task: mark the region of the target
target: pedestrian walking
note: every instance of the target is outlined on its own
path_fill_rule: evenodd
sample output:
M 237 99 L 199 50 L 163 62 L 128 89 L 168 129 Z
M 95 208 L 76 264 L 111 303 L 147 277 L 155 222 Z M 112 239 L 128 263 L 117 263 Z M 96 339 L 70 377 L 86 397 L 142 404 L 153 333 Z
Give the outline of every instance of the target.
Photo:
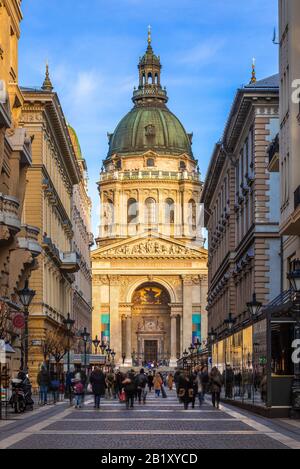
M 178 388 L 179 380 L 181 375 L 181 371 L 180 370 L 176 370 L 174 376 L 174 381 L 177 394 L 178 394 Z
M 223 381 L 225 385 L 225 398 L 232 399 L 233 395 L 234 378 L 234 374 L 233 370 L 229 364 L 227 364 L 223 374 Z
M 153 383 L 154 377 L 151 371 L 150 370 L 148 377 L 148 385 L 149 393 L 151 393 L 153 387 Z
M 134 408 L 134 398 L 136 391 L 135 379 L 134 370 L 132 369 L 131 371 L 127 373 L 127 375 L 125 379 L 122 383 L 124 387 L 125 394 L 126 400 L 126 407 L 127 409 L 132 408 Z
M 194 382 L 193 377 L 191 374 L 190 377 L 186 371 L 180 376 L 180 377 L 178 385 L 178 396 L 181 402 L 183 402 L 185 411 L 186 410 L 188 410 L 188 406 L 190 402 L 194 402 L 195 401 L 194 396 Z
M 140 405 L 142 402 L 142 400 L 144 405 L 146 401 L 146 390 L 145 390 L 148 380 L 146 376 L 143 367 L 140 371 L 140 373 L 136 376 L 135 381 L 137 391 L 138 401 Z
M 101 369 L 99 367 L 95 367 L 90 377 L 90 383 L 92 387 L 92 391 L 94 395 L 94 408 L 99 410 L 100 406 L 100 402 L 101 396 L 105 396 L 106 383 L 105 376 Z
M 75 376 L 74 367 L 72 366 L 66 375 L 66 386 L 65 384 L 66 392 L 66 397 L 68 397 L 70 402 L 70 407 L 73 403 L 73 382 L 75 378 Z
M 75 408 L 81 408 L 83 403 L 84 390 L 84 386 L 80 379 L 75 377 L 75 379 L 73 385 L 74 392 L 75 398 Z
M 172 373 L 169 373 L 167 381 L 169 390 L 172 391 L 173 387 L 174 379 L 174 377 Z
M 153 383 L 154 387 L 155 395 L 157 399 L 160 395 L 161 390 L 163 383 L 163 381 L 159 373 L 156 373 L 154 377 Z
M 59 392 L 60 382 L 56 373 L 54 373 L 51 378 L 50 384 L 50 388 L 52 393 L 53 399 L 53 403 L 56 404 L 59 400 Z
M 114 392 L 114 384 L 115 378 L 113 373 L 111 370 L 107 373 L 106 377 L 107 395 L 108 398 L 111 399 L 112 399 Z
M 222 384 L 222 377 L 217 367 L 213 367 L 211 371 L 209 380 L 211 389 L 212 397 L 212 402 L 213 406 L 219 409 L 220 396 L 221 392 Z
M 39 386 L 40 396 L 40 401 L 41 405 L 46 405 L 47 401 L 48 391 L 50 383 L 50 376 L 48 371 L 46 367 L 42 366 L 39 373 L 38 374 L 37 378 L 37 382 Z

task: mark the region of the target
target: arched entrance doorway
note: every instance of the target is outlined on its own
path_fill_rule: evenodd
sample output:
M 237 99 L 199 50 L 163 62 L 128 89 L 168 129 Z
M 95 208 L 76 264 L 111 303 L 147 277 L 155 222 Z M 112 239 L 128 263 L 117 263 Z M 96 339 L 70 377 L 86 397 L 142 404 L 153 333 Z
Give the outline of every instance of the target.
M 170 356 L 170 296 L 166 289 L 160 284 L 153 282 L 148 282 L 139 286 L 132 295 L 132 345 L 134 358 L 140 363 L 157 362 L 161 362 L 169 360 Z

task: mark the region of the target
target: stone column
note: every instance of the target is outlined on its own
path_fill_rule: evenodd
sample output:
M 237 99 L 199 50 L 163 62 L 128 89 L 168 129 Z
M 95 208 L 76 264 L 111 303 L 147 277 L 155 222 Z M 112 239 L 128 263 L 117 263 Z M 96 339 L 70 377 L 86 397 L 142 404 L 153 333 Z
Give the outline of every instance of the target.
M 183 333 L 182 346 L 183 352 L 186 348 L 187 352 L 192 340 L 192 290 L 193 282 L 191 276 L 186 275 L 182 276 L 183 288 L 183 315 L 182 319 Z
M 177 362 L 177 327 L 176 329 L 177 323 L 177 315 L 175 314 L 171 314 L 171 349 L 170 366 L 176 366 Z
M 121 330 L 121 319 L 119 311 L 119 292 L 120 276 L 109 276 L 109 289 L 110 311 L 110 348 L 114 350 L 116 354 L 115 357 L 115 363 L 119 365 L 122 361 L 121 356 L 122 341 Z
M 128 366 L 132 366 L 132 327 L 131 314 L 128 314 L 126 317 L 126 355 L 125 364 Z

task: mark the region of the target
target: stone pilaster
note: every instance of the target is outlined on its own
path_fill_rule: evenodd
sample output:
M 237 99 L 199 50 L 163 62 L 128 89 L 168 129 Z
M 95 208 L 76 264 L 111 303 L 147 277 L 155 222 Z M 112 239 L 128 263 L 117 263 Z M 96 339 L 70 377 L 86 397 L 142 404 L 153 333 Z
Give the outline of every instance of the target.
M 188 349 L 192 341 L 192 296 L 193 280 L 192 276 L 186 275 L 182 275 L 183 289 L 183 319 L 182 323 L 183 327 L 182 348 L 183 350 Z
M 119 300 L 120 280 L 120 276 L 109 276 L 109 286 L 110 308 L 110 348 L 114 350 L 116 354 L 115 357 L 115 363 L 121 363 L 121 350 L 122 346 L 121 325 L 121 318 L 119 312 Z

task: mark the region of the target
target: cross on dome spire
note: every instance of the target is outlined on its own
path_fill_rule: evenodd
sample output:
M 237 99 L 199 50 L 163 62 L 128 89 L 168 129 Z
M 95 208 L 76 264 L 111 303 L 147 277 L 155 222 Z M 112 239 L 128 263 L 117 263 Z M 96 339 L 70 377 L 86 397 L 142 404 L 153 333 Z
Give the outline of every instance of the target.
M 148 28 L 148 45 L 150 46 L 152 41 L 151 34 L 151 25 L 149 25 Z
M 45 78 L 43 83 L 42 88 L 44 91 L 48 91 L 52 92 L 53 90 L 53 86 L 50 78 L 49 69 L 49 65 L 47 61 L 46 63 L 46 67 Z
M 251 77 L 250 84 L 252 84 L 256 83 L 257 79 L 256 78 L 256 60 L 254 57 L 252 60 L 252 73 Z

